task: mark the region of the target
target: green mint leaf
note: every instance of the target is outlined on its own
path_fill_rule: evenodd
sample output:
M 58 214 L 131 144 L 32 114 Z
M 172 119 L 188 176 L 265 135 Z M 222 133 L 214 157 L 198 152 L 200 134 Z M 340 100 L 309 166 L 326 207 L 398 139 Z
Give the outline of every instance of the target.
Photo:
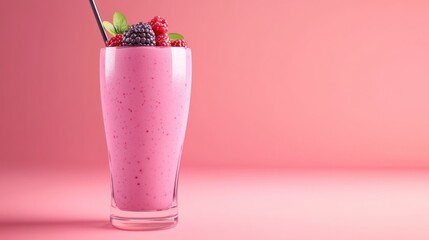
M 125 16 L 121 13 L 119 12 L 115 12 L 113 16 L 113 24 L 116 30 L 117 34 L 121 34 L 125 32 L 129 27 Z
M 113 23 L 111 23 L 107 21 L 103 21 L 103 23 L 102 23 L 105 29 L 113 36 L 114 36 L 118 33 L 117 32 L 115 28 L 112 24 Z
M 171 41 L 172 40 L 180 40 L 184 39 L 183 35 L 182 35 L 178 33 L 170 33 L 168 34 Z

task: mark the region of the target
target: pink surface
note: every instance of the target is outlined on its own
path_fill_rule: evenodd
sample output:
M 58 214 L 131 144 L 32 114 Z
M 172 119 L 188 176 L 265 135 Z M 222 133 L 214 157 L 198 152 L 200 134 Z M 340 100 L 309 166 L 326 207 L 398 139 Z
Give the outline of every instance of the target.
M 277 170 L 237 171 L 224 170 L 210 171 L 184 168 L 179 186 L 179 223 L 175 229 L 153 232 L 130 232 L 115 230 L 108 224 L 109 200 L 108 171 L 95 175 L 89 172 L 78 174 L 61 174 L 38 172 L 25 172 L 26 178 L 9 172 L 0 174 L 0 187 L 2 191 L 0 210 L 0 239 L 90 239 L 157 239 L 161 240 L 182 239 L 256 239 L 329 240 L 345 239 L 356 240 L 379 240 L 383 239 L 396 240 L 429 240 L 429 191 L 429 176 L 427 172 L 412 172 L 400 171 L 396 172 L 286 171 Z
M 189 166 L 217 166 L 376 167 L 429 167 L 429 103 L 427 95 L 429 72 L 429 27 L 429 2 L 412 0 L 377 1 L 274 1 L 204 1 L 186 0 L 174 2 L 162 0 L 149 2 L 136 0 L 118 1 L 106 1 L 98 0 L 98 4 L 104 19 L 110 19 L 115 9 L 124 12 L 131 22 L 150 19 L 155 13 L 164 16 L 170 21 L 170 29 L 184 34 L 192 47 L 194 56 L 194 81 L 189 123 L 185 144 L 183 164 Z M 47 0 L 43 2 L 18 0 L 0 2 L 1 9 L 7 9 L 0 16 L 2 29 L 7 29 L 7 37 L 1 38 L 0 124 L 3 167 L 56 167 L 79 168 L 83 165 L 95 169 L 106 166 L 107 152 L 103 131 L 98 78 L 98 53 L 102 43 L 87 1 L 65 1 Z
M 114 201 L 117 207 L 122 210 L 133 211 L 168 209 L 175 206 L 175 195 L 176 178 L 184 140 L 188 116 L 191 90 L 192 70 L 191 50 L 183 48 L 158 48 L 141 47 L 137 48 L 105 48 L 100 51 L 100 87 L 102 102 L 104 124 L 109 155 Z

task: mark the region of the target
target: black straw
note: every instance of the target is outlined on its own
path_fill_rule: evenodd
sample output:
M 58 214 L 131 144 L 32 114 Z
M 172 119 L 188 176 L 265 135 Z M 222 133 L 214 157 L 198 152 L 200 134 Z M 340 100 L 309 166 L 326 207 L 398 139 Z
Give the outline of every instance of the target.
M 94 15 L 96 19 L 99 29 L 105 44 L 107 44 L 106 43 L 108 39 L 107 35 L 103 27 L 100 15 L 99 14 L 95 1 L 96 0 L 91 0 L 89 1 Z

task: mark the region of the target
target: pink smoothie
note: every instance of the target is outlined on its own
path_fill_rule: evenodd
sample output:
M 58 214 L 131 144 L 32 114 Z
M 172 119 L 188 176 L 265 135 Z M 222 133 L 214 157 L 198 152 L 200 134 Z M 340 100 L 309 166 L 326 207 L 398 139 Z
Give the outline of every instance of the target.
M 101 95 L 104 123 L 109 154 L 112 185 L 113 204 L 121 210 L 130 211 L 141 211 L 164 210 L 175 206 L 176 200 L 177 177 L 189 110 L 191 86 L 191 50 L 177 47 L 111 47 L 101 49 L 100 62 Z

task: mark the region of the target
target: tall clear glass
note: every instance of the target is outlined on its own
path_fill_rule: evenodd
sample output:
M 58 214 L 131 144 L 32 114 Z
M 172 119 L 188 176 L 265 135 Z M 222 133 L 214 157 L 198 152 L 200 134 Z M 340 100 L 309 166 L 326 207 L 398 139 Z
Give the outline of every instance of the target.
M 111 181 L 111 213 L 110 217 L 112 225 L 120 229 L 133 230 L 148 230 L 168 228 L 175 226 L 178 221 L 178 214 L 177 191 L 180 161 L 188 116 L 190 100 L 192 75 L 192 60 L 190 48 L 172 47 L 107 47 L 100 50 L 100 83 L 103 115 L 110 167 Z

